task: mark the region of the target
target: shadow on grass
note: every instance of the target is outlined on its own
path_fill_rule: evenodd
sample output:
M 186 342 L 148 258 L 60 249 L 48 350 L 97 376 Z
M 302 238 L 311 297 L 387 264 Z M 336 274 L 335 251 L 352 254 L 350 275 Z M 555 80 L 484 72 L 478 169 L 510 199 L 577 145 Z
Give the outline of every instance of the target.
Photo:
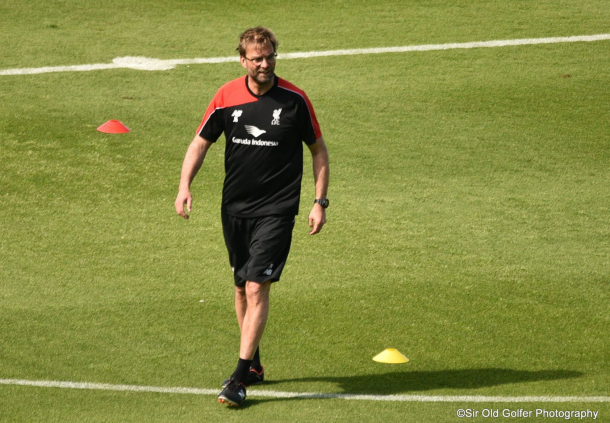
M 488 368 L 482 369 L 472 369 L 433 371 L 396 372 L 384 374 L 340 377 L 323 377 L 299 378 L 282 380 L 275 382 L 330 382 L 339 386 L 345 393 L 356 394 L 372 394 L 381 395 L 402 394 L 441 389 L 456 389 L 465 390 L 497 386 L 497 385 L 577 378 L 583 376 L 582 372 L 562 370 L 550 370 L 534 371 Z
M 490 368 L 480 369 L 448 370 L 438 371 L 393 372 L 393 373 L 358 376 L 336 377 L 309 377 L 266 381 L 260 390 L 264 390 L 280 383 L 303 383 L 328 382 L 336 384 L 344 393 L 370 395 L 385 395 L 419 393 L 423 391 L 443 389 L 469 390 L 502 385 L 576 378 L 584 376 L 582 372 L 563 370 L 553 370 L 531 371 Z M 301 397 L 279 398 L 249 398 L 240 409 L 271 401 L 325 399 L 317 396 L 309 397 L 305 396 Z M 461 392 L 463 395 L 472 393 Z

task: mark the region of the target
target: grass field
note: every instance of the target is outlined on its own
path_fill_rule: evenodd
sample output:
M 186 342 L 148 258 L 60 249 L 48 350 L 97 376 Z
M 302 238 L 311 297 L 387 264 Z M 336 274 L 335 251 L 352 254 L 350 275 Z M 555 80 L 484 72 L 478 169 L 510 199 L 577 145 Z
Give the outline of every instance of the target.
M 610 168 L 610 41 L 279 60 L 276 73 L 306 90 L 315 107 L 331 156 L 330 219 L 322 234 L 310 238 L 306 218 L 315 192 L 307 156 L 302 201 L 290 258 L 281 282 L 272 288 L 271 316 L 261 347 L 269 391 L 330 394 L 524 397 L 609 396 Z M 188 222 L 176 216 L 173 207 L 183 155 L 212 96 L 221 84 L 244 73 L 237 63 L 181 66 L 157 73 L 127 69 L 0 77 L 0 379 L 82 382 L 162 387 L 216 388 L 235 366 L 239 337 L 233 309 L 232 278 L 222 238 L 219 213 L 224 143 L 212 148 L 193 186 L 194 209 Z M 240 30 L 259 23 L 273 27 L 280 41 L 280 53 L 583 35 L 610 33 L 610 8 L 603 0 L 527 1 L 304 1 L 297 4 L 275 1 L 50 1 L 0 2 L 0 69 L 109 63 L 116 57 L 139 56 L 162 59 L 232 56 Z M 457 409 L 597 410 L 597 421 L 610 421 L 609 402 L 534 402 L 510 403 L 362 401 L 337 398 L 280 398 L 254 394 L 246 407 L 230 411 L 210 395 L 77 390 L 0 384 L 0 422 L 45 422 L 376 421 L 458 422 Z M 411 359 L 406 365 L 383 365 L 370 359 L 391 346 Z M 110 119 L 119 119 L 133 130 L 125 135 L 101 134 L 95 128 Z M 492 421 L 558 420 L 550 418 L 499 418 Z

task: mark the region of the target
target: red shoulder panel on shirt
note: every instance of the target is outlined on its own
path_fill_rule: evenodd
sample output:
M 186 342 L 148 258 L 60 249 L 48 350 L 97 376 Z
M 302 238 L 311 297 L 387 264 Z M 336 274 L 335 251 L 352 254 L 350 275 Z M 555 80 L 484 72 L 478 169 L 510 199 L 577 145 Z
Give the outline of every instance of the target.
M 218 109 L 236 106 L 257 101 L 257 98 L 250 93 L 246 86 L 246 77 L 244 76 L 231 81 L 222 86 L 217 92 L 207 109 L 200 125 L 196 132 L 199 134 L 210 116 Z
M 295 93 L 301 96 L 305 101 L 307 105 L 313 126 L 316 139 L 322 136 L 321 130 L 312 104 L 307 96 L 304 91 L 299 88 L 293 84 L 283 79 L 278 77 L 278 87 L 282 88 Z

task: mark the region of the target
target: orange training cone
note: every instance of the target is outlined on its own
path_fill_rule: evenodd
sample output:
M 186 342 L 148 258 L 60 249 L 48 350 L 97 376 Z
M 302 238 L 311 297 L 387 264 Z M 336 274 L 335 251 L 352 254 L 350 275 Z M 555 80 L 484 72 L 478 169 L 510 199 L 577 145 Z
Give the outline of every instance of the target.
M 117 120 L 110 120 L 97 128 L 97 130 L 101 132 L 108 133 L 127 133 L 131 130 L 124 125 L 124 124 Z

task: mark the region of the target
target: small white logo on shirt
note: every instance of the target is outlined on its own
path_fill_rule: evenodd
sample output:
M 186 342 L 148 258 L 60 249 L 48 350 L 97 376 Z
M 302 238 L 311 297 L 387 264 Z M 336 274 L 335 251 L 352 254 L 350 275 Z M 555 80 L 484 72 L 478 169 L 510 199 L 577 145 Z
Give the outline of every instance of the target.
M 253 137 L 258 137 L 267 132 L 268 131 L 262 130 L 254 126 L 246 125 L 245 126 L 246 130 L 248 133 L 249 134 L 255 136 Z
M 243 112 L 242 110 L 235 110 L 232 115 L 234 118 L 233 122 L 238 122 L 239 116 L 240 118 Z
M 280 115 L 282 111 L 281 107 L 280 109 L 278 109 L 274 110 L 273 115 L 272 125 L 280 125 Z

